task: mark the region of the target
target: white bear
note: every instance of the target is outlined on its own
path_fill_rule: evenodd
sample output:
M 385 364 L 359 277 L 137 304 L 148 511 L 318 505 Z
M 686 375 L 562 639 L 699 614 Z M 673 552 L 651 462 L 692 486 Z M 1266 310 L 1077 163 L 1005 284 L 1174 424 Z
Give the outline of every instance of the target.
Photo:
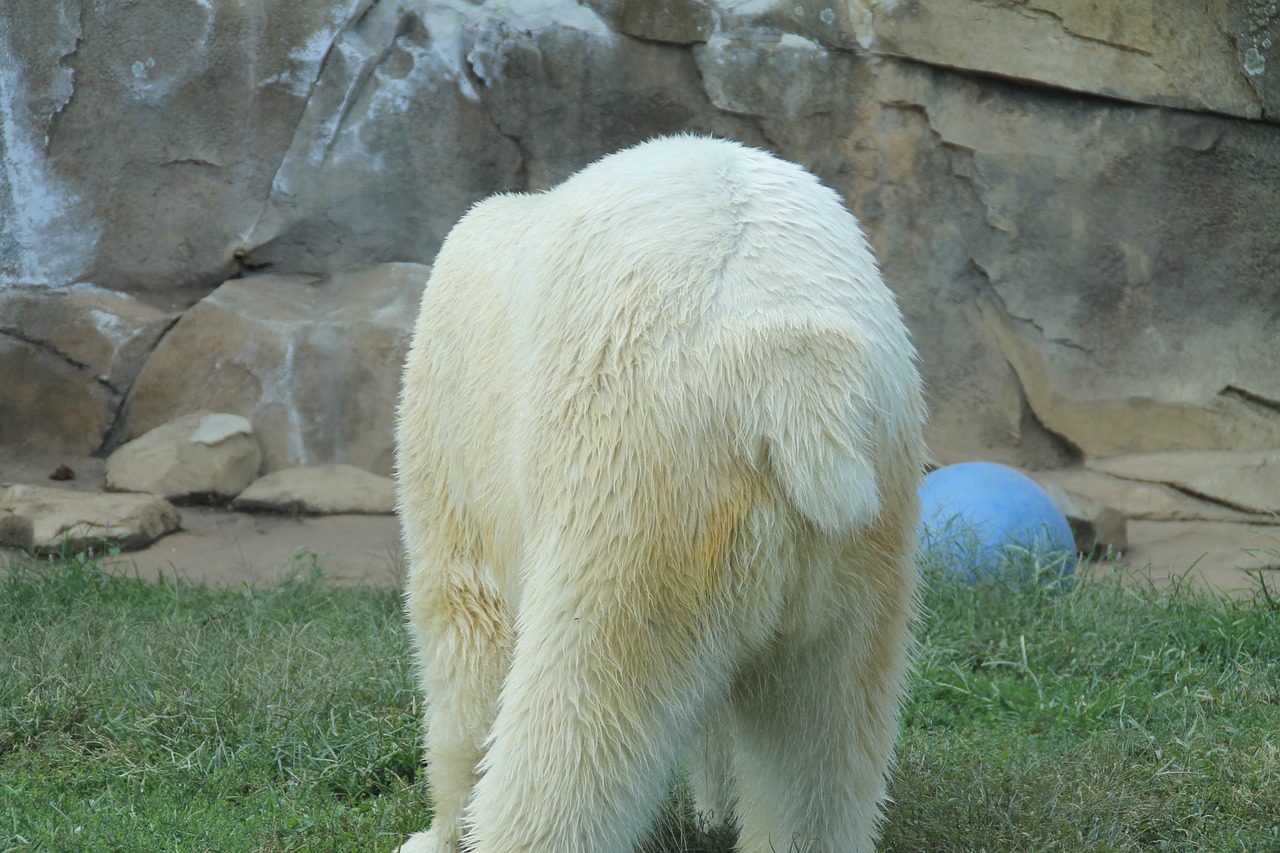
M 654 140 L 604 158 L 546 193 L 498 195 L 475 206 L 448 235 L 429 280 L 405 370 L 397 430 L 399 505 L 410 563 L 405 597 L 427 703 L 425 749 L 435 820 L 401 848 L 416 853 L 623 853 L 642 841 L 682 758 L 688 759 L 700 809 L 737 818 L 742 851 L 872 851 L 876 840 L 908 663 L 918 581 L 912 554 L 923 458 L 921 385 L 905 326 L 856 221 L 832 192 L 798 166 L 732 142 L 685 136 Z

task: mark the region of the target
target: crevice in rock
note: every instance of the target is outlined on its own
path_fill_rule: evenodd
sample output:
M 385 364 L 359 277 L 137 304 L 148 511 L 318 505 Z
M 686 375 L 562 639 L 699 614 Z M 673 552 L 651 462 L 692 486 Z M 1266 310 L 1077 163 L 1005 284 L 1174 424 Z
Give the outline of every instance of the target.
M 111 421 L 106 429 L 98 446 L 91 455 L 103 459 L 128 440 L 125 412 L 138 376 L 145 370 L 146 363 L 177 324 L 181 321 L 183 314 L 177 314 L 157 335 L 140 367 L 127 388 L 121 392 L 117 391 L 119 398 L 111 417 Z
M 1033 457 L 1040 467 L 1070 467 L 1081 463 L 1086 455 L 1082 447 L 1066 435 L 1048 425 L 1036 409 L 1032 395 L 1027 392 L 1027 380 L 1016 359 L 1010 355 L 1002 341 L 1002 334 L 994 336 L 997 350 L 1013 375 L 1020 400 L 1021 410 L 1019 429 L 1019 443 L 1024 452 Z M 1003 299 L 991 284 L 986 271 L 975 259 L 973 265 L 987 285 L 978 297 L 979 309 L 988 326 L 1002 320 L 993 320 L 987 312 L 994 312 L 1006 321 L 1019 319 L 1009 313 Z
M 362 58 L 345 93 L 337 116 L 323 150 L 322 162 L 327 162 L 338 139 L 345 127 L 356 104 L 363 101 L 377 69 L 390 53 L 398 39 L 417 23 L 421 23 L 416 13 L 399 7 L 399 16 L 389 38 L 385 39 L 377 53 Z M 381 0 L 373 0 L 359 15 L 356 21 L 342 30 L 326 52 L 325 59 L 317 76 L 317 82 L 322 75 L 324 67 L 334 47 L 348 33 L 360 29 L 375 7 L 381 5 Z
M 364 0 L 353 6 L 348 21 L 336 27 L 309 83 L 293 126 L 288 136 L 290 144 L 284 148 L 282 155 L 273 172 L 259 210 L 251 225 L 243 233 L 243 245 L 235 250 L 234 258 L 239 270 L 231 277 L 242 277 L 244 271 L 253 271 L 266 268 L 268 264 L 255 265 L 244 260 L 248 253 L 261 246 L 254 243 L 254 236 L 263 217 L 271 206 L 279 185 L 280 173 L 290 161 L 290 156 L 297 142 L 299 130 L 306 121 L 318 87 L 329 65 L 334 49 L 345 34 L 363 21 L 380 0 Z
M 1068 338 L 1058 338 L 1050 337 L 1043 326 L 1031 317 L 1020 316 L 1010 311 L 1003 297 L 992 281 L 990 273 L 982 263 L 974 258 L 970 258 L 971 263 L 981 274 L 982 279 L 986 282 L 986 291 L 994 300 L 1001 314 L 1013 321 L 1027 325 L 1034 329 L 1040 338 L 1046 342 L 1078 351 L 1087 354 L 1092 354 L 1092 349 Z
M 1049 427 L 1039 416 L 1026 393 L 1016 369 L 1010 362 L 1010 368 L 1017 378 L 1019 394 L 1022 400 L 1022 415 L 1019 427 L 1021 442 L 1025 452 L 1035 460 L 1038 468 L 1066 468 L 1080 466 L 1086 456 L 1081 447 L 1064 434 Z
M 163 167 L 168 166 L 192 166 L 203 167 L 222 168 L 223 164 L 214 163 L 210 161 L 199 158 L 179 158 L 161 162 L 159 165 Z
M 930 68 L 980 83 L 994 80 L 1016 88 L 1024 88 L 1042 99 L 1046 95 L 1055 95 L 1099 102 L 1103 105 L 1118 105 L 1196 115 L 1207 115 L 1225 119 L 1254 123 L 1276 123 L 1276 117 L 1265 116 L 1261 119 L 1253 119 L 1236 114 L 1211 109 L 1153 102 L 1123 97 L 1117 94 L 1106 94 L 1084 89 L 1077 89 L 1044 81 L 924 59 L 892 51 L 878 50 L 851 50 L 829 46 L 828 50 L 845 52 L 856 55 L 902 62 L 925 68 Z
M 533 159 L 533 153 L 526 147 L 523 136 L 512 133 L 505 129 L 491 108 L 489 102 L 482 94 L 489 90 L 487 79 L 479 73 L 471 57 L 471 49 L 463 51 L 463 64 L 462 71 L 468 79 L 469 83 L 478 95 L 478 103 L 486 119 L 496 132 L 514 146 L 518 160 L 516 174 L 517 189 L 527 191 L 529 187 L 530 163 Z
M 1185 484 L 1163 479 L 1139 477 L 1116 472 L 1110 471 L 1106 475 L 1122 480 L 1139 483 L 1164 486 L 1194 499 L 1225 508 L 1261 519 L 1276 519 L 1276 514 L 1249 505 L 1236 502 L 1220 496 L 1212 495 L 1197 490 Z
M 666 39 L 643 35 L 632 32 L 614 29 L 610 27 L 611 31 L 616 35 L 644 44 L 668 47 L 676 47 L 688 49 L 706 45 L 709 40 L 705 38 L 701 39 L 685 40 Z
M 1232 397 L 1253 405 L 1267 410 L 1271 412 L 1280 413 L 1280 400 L 1269 398 L 1240 387 L 1232 385 L 1228 385 L 1219 392 L 1219 396 Z
M 235 271 L 230 275 L 228 280 L 235 279 L 241 279 L 248 275 L 269 270 L 274 266 L 271 262 L 255 262 L 248 259 L 247 249 L 242 248 L 233 251 L 233 260 L 235 264 Z
M 1085 34 L 1071 28 L 1062 15 L 1055 11 L 1026 2 L 1018 7 L 1018 11 L 1022 14 L 1032 18 L 1047 18 L 1056 21 L 1063 33 L 1077 40 L 1093 44 L 1097 44 L 1148 57 L 1155 55 L 1151 51 L 1127 44 Z
M 76 32 L 74 42 L 70 50 L 58 57 L 56 64 L 60 67 L 66 68 L 70 76 L 70 83 L 67 97 L 50 113 L 48 128 L 44 135 L 43 146 L 44 151 L 47 156 L 52 140 L 58 137 L 58 125 L 63 115 L 74 100 L 77 94 L 75 58 L 85 37 L 82 18 L 83 10 L 77 5 L 76 10 Z
M 22 334 L 13 328 L 8 329 L 0 329 L 0 335 L 7 337 L 20 342 L 50 356 L 67 363 L 79 370 L 90 370 L 90 365 L 80 361 L 61 351 L 47 342 L 41 341 Z

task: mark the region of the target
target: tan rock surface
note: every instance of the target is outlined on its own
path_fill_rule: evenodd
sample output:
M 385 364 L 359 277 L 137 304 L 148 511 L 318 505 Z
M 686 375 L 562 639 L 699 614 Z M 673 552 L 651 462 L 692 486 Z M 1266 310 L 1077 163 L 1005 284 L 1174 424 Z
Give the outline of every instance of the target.
M 1280 542 L 1275 527 L 1218 522 L 1171 522 L 1139 521 L 1129 523 L 1129 547 L 1117 562 L 1136 570 L 1135 580 L 1144 579 L 1161 588 L 1181 578 L 1195 585 L 1230 593 L 1246 592 L 1265 582 L 1275 591 L 1280 592 Z M 1093 570 L 1095 575 L 1108 572 L 1112 564 L 1100 563 Z
M 1269 516 L 1274 524 L 1280 524 L 1280 451 L 1266 452 L 1203 452 L 1155 453 L 1116 457 L 1088 462 L 1090 468 L 1128 480 L 1169 485 L 1181 491 L 1241 512 Z
M 127 295 L 87 285 L 45 290 L 28 288 L 0 289 L 0 409 L 0 446 L 34 446 L 76 454 L 88 454 L 103 444 L 121 400 L 158 339 L 177 316 Z
M 1241 512 L 1217 503 L 1197 499 L 1166 484 L 1126 479 L 1096 470 L 1078 468 L 1037 472 L 1032 475 L 1043 485 L 1054 485 L 1085 496 L 1116 509 L 1131 521 L 1228 522 L 1243 524 L 1266 522 L 1257 515 Z
M 392 514 L 395 510 L 395 485 L 392 478 L 376 475 L 351 465 L 329 465 L 310 468 L 285 469 L 262 476 L 239 494 L 232 505 L 237 511 L 263 511 L 322 515 L 341 514 Z
M 105 542 L 129 551 L 142 548 L 178 527 L 179 514 L 168 501 L 152 495 L 92 493 L 19 484 L 0 485 L 0 544 L 38 554 L 59 553 L 64 547 L 70 554 L 90 548 L 103 548 Z
M 1129 0 L 1103 4 L 1092 0 L 1034 0 L 1030 2 L 976 2 L 972 0 L 919 0 L 911 3 L 863 2 L 874 10 L 874 32 L 869 45 L 874 50 L 903 55 L 931 64 L 1039 82 L 1057 87 L 1131 101 L 1256 118 L 1277 107 L 1251 85 L 1243 64 L 1251 43 L 1246 36 L 1252 23 L 1224 4 L 1179 0 Z
M 204 412 L 184 416 L 157 427 L 120 447 L 106 461 L 106 484 L 109 489 L 163 495 L 171 500 L 218 499 L 236 496 L 258 476 L 262 461 L 262 453 L 250 421 L 237 415 Z
M 1015 461 L 1027 468 L 1051 467 L 1077 459 L 1171 450 L 1269 449 L 1280 446 L 1279 289 L 1266 253 L 1248 248 L 1263 232 L 1258 223 L 1280 216 L 1280 167 L 1259 173 L 1249 163 L 1280 164 L 1280 137 L 1264 124 L 1066 96 L 1048 102 L 1026 87 L 953 75 L 904 61 L 877 66 L 872 137 L 856 131 L 861 147 L 845 146 L 846 184 L 834 179 L 860 215 L 904 310 L 921 355 L 933 420 L 931 441 L 1004 461 L 1015 447 Z
M 220 585 L 252 584 L 268 585 L 296 575 L 307 577 L 314 568 L 331 583 L 397 585 L 404 579 L 398 519 L 385 515 L 328 515 L 321 518 L 295 517 L 276 514 L 248 514 L 206 507 L 181 507 L 181 529 L 146 549 L 128 554 L 114 570 L 150 579 L 175 576 L 196 583 Z
M 313 277 L 264 275 L 228 281 L 186 313 L 156 349 L 136 381 L 124 413 L 130 434 L 141 434 L 173 418 L 197 411 L 224 411 L 251 419 L 262 448 L 264 471 L 344 462 L 387 475 L 392 465 L 392 425 L 409 331 L 429 269 L 414 264 L 390 264 L 320 280 Z

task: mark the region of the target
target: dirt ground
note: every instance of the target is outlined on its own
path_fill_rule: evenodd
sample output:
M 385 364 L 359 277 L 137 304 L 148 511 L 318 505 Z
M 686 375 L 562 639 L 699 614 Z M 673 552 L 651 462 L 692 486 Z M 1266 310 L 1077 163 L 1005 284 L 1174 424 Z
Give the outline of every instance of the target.
M 119 569 L 147 578 L 173 575 L 197 583 L 220 585 L 248 582 L 264 585 L 295 572 L 309 572 L 313 565 L 335 582 L 357 584 L 395 584 L 404 575 L 398 520 L 394 516 L 346 515 L 296 518 L 287 516 L 243 513 L 208 507 L 183 507 L 181 529 L 157 541 L 145 549 L 121 555 Z M 1166 585 L 1171 577 L 1184 575 L 1213 588 L 1232 592 L 1256 586 L 1260 570 L 1274 587 L 1280 582 L 1280 527 L 1217 522 L 1130 521 L 1128 531 L 1129 547 L 1118 562 L 1143 569 L 1157 585 Z M 0 449 L 0 481 L 94 491 L 103 489 L 103 462 L 98 459 L 59 457 Z M 76 471 L 76 479 L 59 483 L 48 479 L 48 474 L 64 462 Z M 1107 571 L 1108 564 L 1099 564 L 1094 571 Z M 7 554 L 0 548 L 0 562 Z

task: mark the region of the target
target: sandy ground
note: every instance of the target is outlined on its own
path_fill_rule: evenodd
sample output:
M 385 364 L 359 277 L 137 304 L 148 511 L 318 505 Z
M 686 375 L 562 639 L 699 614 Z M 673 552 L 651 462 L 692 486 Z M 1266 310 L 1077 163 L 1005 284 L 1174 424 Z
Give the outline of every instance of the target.
M 398 522 L 393 516 L 340 515 L 298 518 L 274 515 L 238 513 L 216 508 L 182 507 L 182 528 L 142 550 L 121 555 L 119 569 L 148 578 L 176 576 L 198 583 L 221 585 L 249 582 L 264 585 L 299 571 L 307 573 L 316 565 L 324 576 L 340 583 L 396 584 L 404 574 Z M 1172 577 L 1185 576 L 1213 588 L 1232 592 L 1256 586 L 1259 572 L 1280 589 L 1280 527 L 1216 522 L 1129 522 L 1130 545 L 1119 562 L 1142 568 L 1161 587 Z M 0 482 L 15 482 L 91 491 L 103 488 L 102 460 L 58 457 L 0 449 Z M 48 474 L 64 462 L 76 470 L 76 479 L 60 483 L 48 479 Z M 1107 571 L 1107 564 L 1100 564 L 1094 571 Z

